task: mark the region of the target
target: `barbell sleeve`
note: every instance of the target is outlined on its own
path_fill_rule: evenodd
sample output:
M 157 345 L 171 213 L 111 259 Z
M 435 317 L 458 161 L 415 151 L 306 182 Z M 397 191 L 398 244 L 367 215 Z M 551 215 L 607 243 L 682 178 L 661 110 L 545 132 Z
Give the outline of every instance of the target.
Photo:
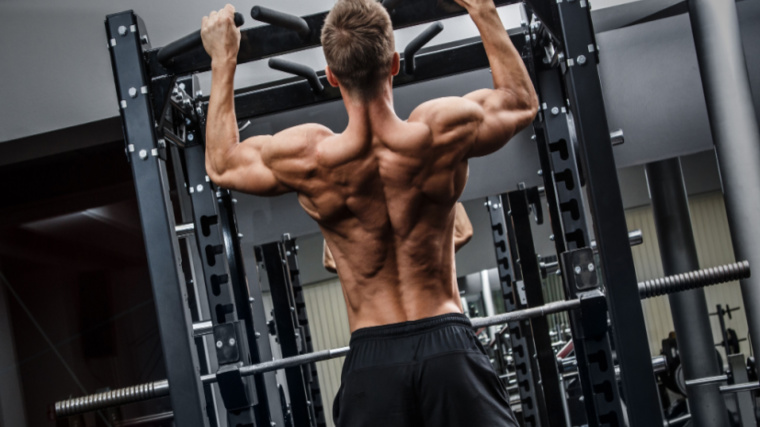
M 155 382 L 136 385 L 128 387 L 60 401 L 55 403 L 54 409 L 56 417 L 68 416 L 96 410 L 108 407 L 152 399 L 169 395 L 169 385 L 168 380 L 160 380 Z
M 641 298 L 648 298 L 681 291 L 693 289 L 748 278 L 751 273 L 749 262 L 745 260 L 737 263 L 730 264 L 673 275 L 641 282 L 638 285 Z

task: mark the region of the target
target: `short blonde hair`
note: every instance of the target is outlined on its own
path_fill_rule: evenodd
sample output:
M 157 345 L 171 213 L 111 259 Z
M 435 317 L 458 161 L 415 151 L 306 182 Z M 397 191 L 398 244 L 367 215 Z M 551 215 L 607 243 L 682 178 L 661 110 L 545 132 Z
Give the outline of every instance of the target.
M 388 13 L 380 3 L 374 0 L 338 0 L 327 16 L 322 30 L 321 39 L 324 53 L 329 67 L 340 82 L 348 91 L 367 101 L 377 95 L 383 81 L 389 73 L 395 48 L 392 24 Z

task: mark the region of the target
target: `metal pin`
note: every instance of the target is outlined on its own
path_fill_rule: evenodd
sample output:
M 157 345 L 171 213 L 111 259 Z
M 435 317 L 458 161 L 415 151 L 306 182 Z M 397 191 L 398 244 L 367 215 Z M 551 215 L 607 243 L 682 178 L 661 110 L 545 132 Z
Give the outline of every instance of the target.
M 610 135 L 611 144 L 614 146 L 623 144 L 625 142 L 624 133 L 622 129 L 618 129 L 616 130 L 611 132 Z

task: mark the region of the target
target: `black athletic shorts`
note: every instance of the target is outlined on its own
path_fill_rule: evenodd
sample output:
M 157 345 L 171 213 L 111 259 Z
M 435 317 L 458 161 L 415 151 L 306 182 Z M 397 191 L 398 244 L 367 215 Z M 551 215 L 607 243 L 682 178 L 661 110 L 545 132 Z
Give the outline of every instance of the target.
M 350 350 L 343 365 L 342 382 L 333 406 L 333 419 L 338 427 L 412 427 L 519 427 L 508 404 L 508 396 L 475 334 L 467 317 L 461 314 L 447 314 L 419 320 L 360 329 L 353 333 L 350 342 Z

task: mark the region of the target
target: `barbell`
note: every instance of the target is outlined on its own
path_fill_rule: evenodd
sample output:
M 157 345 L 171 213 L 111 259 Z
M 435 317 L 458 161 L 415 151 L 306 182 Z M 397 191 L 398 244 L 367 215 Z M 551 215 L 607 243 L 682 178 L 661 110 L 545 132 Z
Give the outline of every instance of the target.
M 747 260 L 736 263 L 730 264 L 659 278 L 638 283 L 640 298 L 646 298 L 703 287 L 750 277 L 750 267 Z M 65 400 L 56 402 L 54 408 L 56 417 L 68 416 L 120 405 L 161 397 L 169 395 L 170 389 L 168 379 L 157 381 Z M 551 302 L 541 306 L 500 314 L 494 316 L 470 319 L 475 329 L 539 317 L 555 313 L 578 309 L 582 302 L 580 298 L 570 300 Z M 324 350 L 251 365 L 239 367 L 240 376 L 248 376 L 341 357 L 349 353 L 349 346 L 335 349 Z M 201 381 L 206 385 L 217 381 L 216 373 L 200 376 Z

